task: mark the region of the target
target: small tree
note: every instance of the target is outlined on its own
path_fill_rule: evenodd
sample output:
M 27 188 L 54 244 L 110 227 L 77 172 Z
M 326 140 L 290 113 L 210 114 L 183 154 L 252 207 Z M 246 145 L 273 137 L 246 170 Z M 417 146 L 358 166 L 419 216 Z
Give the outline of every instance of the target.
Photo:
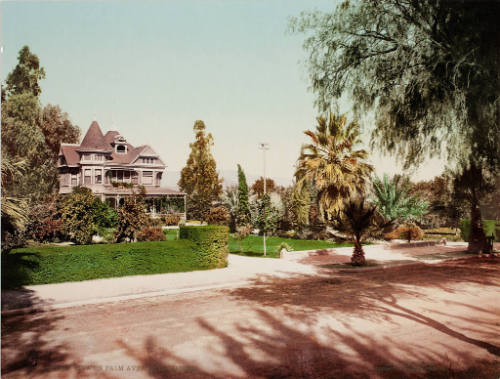
M 206 220 L 208 224 L 217 225 L 228 225 L 231 217 L 230 214 L 225 207 L 220 206 L 218 207 L 214 207 L 210 209 L 207 215 Z
M 92 237 L 96 231 L 96 226 L 94 222 L 96 213 L 96 205 L 95 198 L 91 190 L 85 187 L 74 187 L 72 193 L 63 199 L 60 211 L 65 230 L 71 240 L 77 244 L 90 244 L 92 241 Z
M 148 223 L 148 215 L 147 217 L 143 196 L 138 195 L 133 192 L 132 195 L 125 197 L 123 205 L 119 207 L 117 214 L 118 216 L 117 228 L 115 232 L 115 238 L 116 242 L 121 242 L 126 241 L 131 242 L 136 240 L 143 227 L 145 227 Z
M 277 209 L 272 206 L 269 194 L 266 194 L 259 199 L 257 203 L 257 209 L 258 209 L 255 226 L 259 229 L 260 234 L 267 233 L 272 233 L 275 231 L 279 217 L 279 213 Z
M 237 216 L 236 221 L 237 225 L 245 225 L 251 223 L 251 215 L 249 206 L 248 187 L 244 171 L 238 163 L 238 203 Z
M 213 145 L 213 138 L 211 134 L 206 134 L 204 121 L 198 120 L 194 123 L 195 141 L 190 144 L 191 152 L 185 166 L 181 172 L 181 177 L 178 183 L 181 190 L 187 193 L 187 209 L 188 217 L 199 219 L 204 221 L 214 201 L 218 199 L 222 192 L 222 181 L 219 177 L 216 168 L 216 162 L 211 153 L 211 148 Z
M 264 193 L 264 181 L 263 177 L 261 177 L 255 181 L 251 188 L 254 193 L 259 197 L 262 197 Z M 266 193 L 275 191 L 276 187 L 274 180 L 270 178 L 266 178 Z
M 365 235 L 376 227 L 376 218 L 377 206 L 366 204 L 364 199 L 351 199 L 345 201 L 342 210 L 338 219 L 339 229 L 352 236 L 355 244 L 351 261 L 353 265 L 361 266 L 366 264 L 365 254 L 361 242 L 362 239 Z

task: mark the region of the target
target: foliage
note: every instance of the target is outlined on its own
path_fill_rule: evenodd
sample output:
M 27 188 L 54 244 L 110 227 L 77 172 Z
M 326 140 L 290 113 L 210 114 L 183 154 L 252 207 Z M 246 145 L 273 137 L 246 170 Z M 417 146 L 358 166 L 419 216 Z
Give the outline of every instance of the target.
M 183 272 L 210 268 L 205 265 L 200 264 L 198 257 L 198 245 L 186 240 L 177 240 L 175 241 L 147 242 L 139 242 L 132 244 L 99 244 L 79 246 L 48 246 L 13 250 L 12 255 L 17 258 L 2 262 L 2 286 L 12 287 L 27 285 L 54 283 L 136 275 L 158 274 L 172 272 Z
M 272 234 L 276 229 L 279 218 L 279 211 L 273 206 L 272 206 L 269 194 L 265 193 L 257 202 L 257 215 L 254 227 L 258 228 L 260 233 Z
M 68 117 L 68 114 L 62 111 L 58 105 L 47 104 L 43 109 L 41 116 L 40 128 L 45 138 L 46 143 L 53 155 L 54 159 L 57 159 L 61 143 L 78 143 L 80 136 L 80 130 L 78 126 L 72 124 Z
M 409 243 L 413 240 L 420 240 L 424 237 L 424 233 L 420 227 L 413 223 L 408 223 L 400 226 L 390 233 L 386 234 L 385 238 L 389 240 L 394 239 L 405 239 Z
M 27 219 L 28 207 L 25 199 L 14 196 L 7 196 L 5 189 L 12 181 L 15 177 L 24 173 L 25 167 L 25 162 L 20 160 L 14 160 L 2 151 L 1 170 L 1 185 L 2 189 L 1 200 L 1 238 L 2 250 L 6 250 L 18 246 L 24 242 L 22 236 Z
M 162 227 L 154 226 L 147 226 L 143 228 L 142 228 L 140 232 L 137 233 L 137 241 L 165 241 L 166 237 L 164 233 L 163 232 Z
M 238 186 L 229 186 L 231 187 L 226 187 L 222 195 L 221 200 L 221 204 L 227 209 L 230 214 L 230 221 L 229 225 L 230 227 L 230 231 L 233 232 L 236 230 L 236 223 L 238 214 L 239 204 L 239 193 Z M 249 213 L 250 213 L 250 209 L 248 204 Z
M 311 33 L 304 46 L 310 51 L 309 65 L 312 88 L 317 96 L 317 105 L 324 111 L 344 96 L 349 96 L 355 105 L 355 111 L 363 114 L 372 110 L 376 117 L 376 127 L 372 135 L 372 142 L 386 151 L 394 152 L 404 159 L 406 168 L 419 164 L 426 156 L 440 154 L 446 149 L 445 157 L 463 179 L 461 171 L 474 171 L 474 177 L 488 171 L 498 172 L 500 167 L 500 76 L 498 70 L 500 59 L 497 48 L 500 38 L 497 28 L 500 2 L 440 1 L 429 0 L 413 1 L 386 0 L 386 1 L 345 2 L 332 14 L 308 13 L 293 21 L 292 25 L 297 31 Z M 470 203 L 471 223 L 471 239 L 468 248 L 469 252 L 484 250 L 486 242 L 482 230 L 478 196 L 473 196 Z
M 387 0 L 366 2 L 358 1 L 345 2 L 332 13 L 307 13 L 292 22 L 292 29 L 309 34 L 304 46 L 309 52 L 309 71 L 313 90 L 317 96 L 317 105 L 324 111 L 346 94 L 352 99 L 356 109 L 361 112 L 373 109 L 377 119 L 377 129 L 374 135 L 381 145 L 391 151 L 397 151 L 406 158 L 407 166 L 411 166 L 428 153 L 441 151 L 445 141 L 449 158 L 479 156 L 488 157 L 493 166 L 498 166 L 500 156 L 499 91 L 499 78 L 497 69 L 500 63 L 497 47 L 500 38 L 497 31 L 500 2 L 442 1 L 409 1 Z
M 495 241 L 500 242 L 500 222 L 496 220 L 487 220 L 483 219 L 482 224 L 483 230 L 486 237 L 493 235 Z M 463 241 L 469 242 L 470 236 L 470 229 L 471 219 L 460 219 L 460 230 Z
M 408 194 L 417 196 L 422 199 L 427 199 L 429 205 L 427 214 L 423 216 L 422 223 L 428 227 L 434 228 L 448 226 L 458 226 L 459 221 L 466 213 L 467 204 L 457 198 L 454 193 L 453 182 L 453 176 L 447 172 L 430 180 L 417 182 L 409 189 Z
M 162 221 L 163 221 L 166 226 L 178 226 L 181 220 L 181 215 L 177 214 L 166 214 L 161 216 Z
M 236 225 L 245 225 L 251 222 L 251 215 L 249 206 L 248 187 L 245 174 L 243 170 L 239 164 L 238 165 L 238 203 L 236 221 Z
M 342 210 L 343 199 L 354 194 L 363 192 L 367 178 L 373 170 L 372 166 L 366 162 L 368 154 L 364 149 L 354 150 L 355 146 L 361 142 L 359 126 L 355 121 L 348 124 L 345 116 L 336 116 L 330 112 L 328 119 L 323 116 L 317 118 L 316 132 L 309 130 L 305 132 L 313 142 L 302 146 L 295 174 L 298 187 L 311 182 L 318 190 L 318 201 L 320 214 L 333 218 Z
M 212 268 L 227 267 L 227 256 L 229 251 L 228 246 L 229 231 L 228 226 L 210 225 L 208 226 L 180 226 L 179 234 L 181 239 L 187 239 L 193 242 L 197 245 L 197 262 L 201 267 Z
M 148 218 L 145 207 L 143 196 L 136 194 L 133 191 L 132 195 L 124 197 L 124 201 L 123 205 L 119 207 L 117 212 L 118 216 L 117 228 L 115 234 L 116 242 L 121 242 L 126 241 L 131 242 L 135 240 L 140 232 L 147 224 Z
M 213 143 L 213 137 L 209 132 L 208 136 L 205 132 L 206 127 L 203 121 L 197 120 L 194 125 L 195 137 L 195 141 L 190 144 L 191 152 L 187 160 L 186 165 L 181 171 L 181 177 L 178 184 L 181 190 L 187 193 L 187 208 L 188 217 L 197 219 L 204 220 L 213 202 L 218 199 L 222 192 L 222 185 L 216 170 L 216 162 L 212 155 L 211 150 Z
M 251 189 L 258 197 L 262 197 L 264 193 L 264 177 L 259 177 L 261 178 L 257 179 L 251 187 Z M 278 188 L 277 187 L 273 179 L 269 178 L 266 178 L 266 193 L 269 193 L 274 191 Z
M 349 199 L 345 201 L 340 214 L 337 220 L 337 227 L 355 239 L 355 246 L 351 260 L 352 265 L 365 265 L 366 263 L 363 249 L 361 243 L 362 238 L 370 232 L 370 231 L 379 227 L 377 223 L 377 206 L 374 204 L 367 204 L 364 198 L 359 199 Z
M 421 220 L 426 213 L 428 208 L 428 202 L 420 200 L 417 196 L 412 196 L 408 194 L 410 187 L 402 182 L 401 177 L 393 177 L 390 181 L 386 173 L 382 179 L 375 176 L 372 182 L 375 201 L 379 211 L 386 219 L 389 223 L 393 224 L 408 221 L 414 221 Z
M 63 222 L 58 216 L 58 213 L 55 201 L 52 202 L 40 203 L 30 208 L 28 216 L 28 221 L 26 229 L 26 236 L 34 241 L 43 242 L 52 241 L 56 238 L 61 236 L 64 227 Z
M 276 249 L 276 253 L 279 254 L 283 249 L 287 251 L 288 252 L 293 251 L 293 249 L 290 245 L 285 242 L 281 242 Z
M 45 78 L 45 72 L 43 67 L 41 67 L 38 56 L 32 53 L 31 52 L 28 46 L 24 46 L 19 52 L 18 57 L 18 63 L 12 72 L 7 75 L 6 82 L 6 90 L 8 95 L 15 95 L 17 94 L 28 93 L 33 96 L 38 97 L 41 93 L 41 89 L 38 82 Z
M 48 105 L 42 112 L 39 99 L 41 91 L 38 81 L 44 78 L 44 70 L 40 66 L 38 57 L 30 52 L 29 48 L 25 45 L 18 54 L 19 61 L 14 69 L 7 77 L 6 93 L 2 97 L 2 157 L 8 157 L 14 161 L 25 161 L 25 169 L 23 175 L 15 176 L 3 190 L 10 196 L 20 197 L 32 201 L 38 201 L 55 193 L 58 185 L 56 163 L 60 142 L 77 142 L 79 135 L 79 128 L 70 123 L 66 114 L 62 113 L 58 106 Z
M 94 204 L 94 214 L 93 221 L 96 226 L 100 228 L 111 228 L 117 226 L 118 218 L 117 213 L 107 202 L 102 202 L 99 198 L 95 197 Z
M 216 225 L 228 225 L 230 221 L 230 214 L 227 210 L 227 209 L 221 206 L 217 207 L 214 207 L 210 208 L 206 218 L 206 222 L 209 224 Z
M 236 233 L 233 234 L 233 239 L 237 241 L 239 245 L 240 251 L 242 254 L 243 252 L 243 242 L 250 234 L 252 230 L 252 229 L 251 225 L 247 224 L 247 225 L 238 226 L 236 230 Z
M 60 212 L 65 231 L 73 242 L 77 244 L 90 244 L 92 241 L 92 237 L 96 232 L 96 226 L 94 222 L 96 215 L 96 203 L 95 198 L 90 189 L 83 187 L 74 187 L 72 193 L 66 196 L 62 199 Z

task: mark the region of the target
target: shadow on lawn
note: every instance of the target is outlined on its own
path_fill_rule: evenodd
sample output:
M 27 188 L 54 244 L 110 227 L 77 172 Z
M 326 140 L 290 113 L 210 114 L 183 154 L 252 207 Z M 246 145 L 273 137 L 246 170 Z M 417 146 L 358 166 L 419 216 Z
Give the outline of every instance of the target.
M 202 319 L 198 320 L 199 327 L 217 338 L 217 343 L 211 343 L 206 353 L 209 357 L 212 349 L 215 357 L 222 349 L 222 355 L 228 361 L 222 362 L 217 361 L 216 368 L 209 371 L 198 366 L 195 360 L 188 360 L 177 355 L 159 344 L 155 337 L 150 336 L 144 340 L 143 347 L 135 348 L 122 341 L 118 342 L 128 355 L 136 360 L 143 369 L 150 377 L 159 378 L 173 377 L 186 378 L 270 377 L 275 378 L 368 378 L 373 376 L 391 378 L 413 378 L 422 377 L 447 378 L 496 377 L 499 371 L 498 364 L 484 361 L 474 361 L 472 356 L 466 352 L 460 352 L 460 362 L 451 362 L 446 353 L 425 352 L 421 349 L 417 352 L 411 351 L 412 347 L 407 345 L 397 345 L 388 338 L 382 343 L 377 341 L 369 335 L 350 329 L 348 333 L 342 334 L 330 328 L 324 330 L 325 335 L 335 340 L 335 344 L 326 344 L 311 334 L 301 331 L 298 327 L 288 325 L 265 310 L 257 310 L 259 326 L 248 326 L 241 322 L 234 333 L 228 334 Z M 462 362 L 475 362 L 473 367 L 463 367 Z M 411 361 L 401 355 L 401 351 L 412 357 Z M 234 367 L 232 375 L 225 371 L 230 367 Z
M 29 273 L 39 266 L 39 254 L 24 252 L 24 253 L 9 251 L 2 251 L 1 256 L 1 272 L 2 276 L 1 281 L 2 289 L 8 288 L 9 289 L 19 288 L 28 283 L 30 278 Z

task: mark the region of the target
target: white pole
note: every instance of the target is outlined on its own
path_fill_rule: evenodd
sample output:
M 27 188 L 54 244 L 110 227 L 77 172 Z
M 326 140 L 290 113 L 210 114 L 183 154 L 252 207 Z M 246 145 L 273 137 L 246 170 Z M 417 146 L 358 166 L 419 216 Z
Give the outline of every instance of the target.
M 260 143 L 260 147 L 263 151 L 263 181 L 264 197 L 266 194 L 266 150 L 269 150 L 268 143 L 264 143 Z M 267 254 L 266 247 L 266 232 L 264 229 L 263 234 L 263 246 L 264 256 L 268 255 Z M 264 225 L 266 222 L 266 214 L 264 209 Z

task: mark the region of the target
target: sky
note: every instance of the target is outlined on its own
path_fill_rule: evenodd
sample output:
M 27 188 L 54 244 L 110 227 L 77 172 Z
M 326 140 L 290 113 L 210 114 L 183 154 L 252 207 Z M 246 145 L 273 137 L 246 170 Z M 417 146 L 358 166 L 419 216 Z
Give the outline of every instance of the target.
M 315 96 L 310 92 L 305 62 L 307 55 L 302 46 L 304 35 L 289 33 L 288 28 L 289 18 L 309 10 L 332 11 L 339 1 L 257 0 L 211 0 L 143 1 L 53 1 L 45 2 L 9 1 L 0 3 L 2 57 L 1 68 L 2 82 L 17 63 L 17 53 L 25 44 L 38 56 L 46 72 L 46 79 L 42 81 L 41 104 L 58 104 L 85 133 L 92 120 L 96 119 L 104 131 L 119 130 L 133 146 L 148 144 L 158 152 L 168 167 L 164 177 L 182 170 L 189 153 L 189 143 L 195 139 L 192 128 L 195 120 L 202 119 L 215 140 L 213 152 L 220 172 L 234 172 L 239 162 L 249 176 L 261 175 L 263 170 L 262 152 L 257 148 L 260 141 L 268 142 L 270 148 L 267 154 L 267 175 L 282 184 L 291 182 L 300 146 L 308 140 L 302 131 L 314 128 L 318 113 L 313 104 Z M 374 150 L 371 157 L 378 175 L 400 173 L 400 166 L 396 157 L 384 157 Z M 440 174 L 443 164 L 438 158 L 426 162 L 419 170 L 410 174 L 415 180 L 427 179 Z M 341 111 L 349 114 L 349 104 L 345 103 Z

